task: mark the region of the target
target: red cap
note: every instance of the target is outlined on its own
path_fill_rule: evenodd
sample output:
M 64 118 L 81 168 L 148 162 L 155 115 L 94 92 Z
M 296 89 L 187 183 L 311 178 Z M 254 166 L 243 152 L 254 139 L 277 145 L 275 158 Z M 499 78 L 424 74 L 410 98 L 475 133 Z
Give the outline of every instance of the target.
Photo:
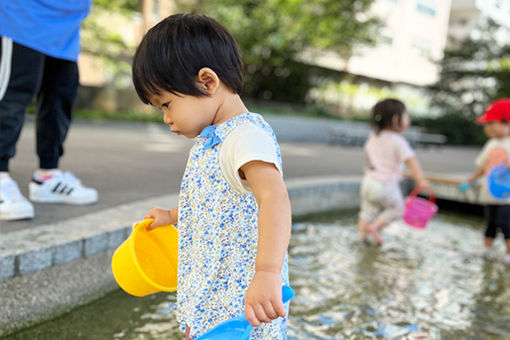
M 497 121 L 502 122 L 508 122 L 510 119 L 510 99 L 504 98 L 505 99 L 500 99 L 493 102 L 486 110 L 483 115 L 476 119 L 476 124 L 483 124 L 489 122 Z

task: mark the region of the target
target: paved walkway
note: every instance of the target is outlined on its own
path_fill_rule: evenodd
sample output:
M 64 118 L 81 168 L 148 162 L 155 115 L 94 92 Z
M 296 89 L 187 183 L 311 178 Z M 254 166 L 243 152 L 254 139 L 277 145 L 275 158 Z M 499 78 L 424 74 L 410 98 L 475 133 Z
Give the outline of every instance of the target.
M 65 220 L 124 204 L 172 193 L 178 192 L 189 149 L 193 142 L 184 137 L 170 134 L 167 127 L 162 124 L 76 122 L 72 127 L 66 143 L 66 153 L 60 165 L 63 169 L 73 171 L 86 185 L 98 188 L 100 202 L 91 206 L 64 206 L 52 204 L 35 204 L 36 217 L 32 220 L 10 222 L 0 221 L 0 234 L 14 232 L 44 224 Z M 314 142 L 313 136 L 322 136 L 327 134 L 327 127 L 341 122 L 311 120 L 288 117 L 267 117 L 268 121 L 272 124 L 280 140 L 284 165 L 284 172 L 287 179 L 304 177 L 361 175 L 364 162 L 362 147 L 347 147 Z M 444 147 L 440 149 L 418 149 L 417 154 L 426 171 L 437 173 L 465 173 L 473 170 L 473 160 L 480 149 Z M 11 174 L 17 181 L 23 193 L 27 194 L 28 183 L 38 161 L 35 153 L 34 126 L 32 122 L 27 121 L 17 148 L 17 155 L 11 162 Z M 308 142 L 296 142 L 307 126 L 312 132 L 307 136 Z M 315 141 L 320 141 L 321 137 L 317 137 Z

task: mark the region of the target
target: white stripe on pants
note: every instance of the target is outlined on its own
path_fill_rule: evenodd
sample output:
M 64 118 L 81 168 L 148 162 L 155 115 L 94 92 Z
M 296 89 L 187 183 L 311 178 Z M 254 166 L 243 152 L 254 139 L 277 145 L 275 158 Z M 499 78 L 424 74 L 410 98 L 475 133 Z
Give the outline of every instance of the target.
M 12 56 L 13 42 L 11 38 L 5 37 L 1 37 L 1 43 L 2 49 L 1 47 L 0 70 L 0 100 L 2 100 L 4 96 L 8 86 L 10 77 Z

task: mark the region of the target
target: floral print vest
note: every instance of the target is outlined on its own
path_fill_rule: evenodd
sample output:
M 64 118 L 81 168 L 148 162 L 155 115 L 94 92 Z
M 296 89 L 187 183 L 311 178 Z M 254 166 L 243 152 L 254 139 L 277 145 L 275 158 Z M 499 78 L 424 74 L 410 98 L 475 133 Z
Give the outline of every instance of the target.
M 281 168 L 281 156 L 274 132 L 259 114 L 247 113 L 235 117 L 217 126 L 214 130 L 218 144 L 208 147 L 206 138 L 198 138 L 191 150 L 180 190 L 178 219 L 179 249 L 177 316 L 183 330 L 188 326 L 193 339 L 225 320 L 243 315 L 244 311 L 244 296 L 254 274 L 258 230 L 257 223 L 258 206 L 252 193 L 244 194 L 237 191 L 228 183 L 222 174 L 219 162 L 219 151 L 224 140 L 236 127 L 245 124 L 254 124 L 270 134 L 274 142 Z M 250 339 L 286 339 L 286 319 L 279 318 L 268 324 L 263 324 L 252 331 Z M 286 258 L 282 272 L 282 284 L 288 284 L 288 269 Z

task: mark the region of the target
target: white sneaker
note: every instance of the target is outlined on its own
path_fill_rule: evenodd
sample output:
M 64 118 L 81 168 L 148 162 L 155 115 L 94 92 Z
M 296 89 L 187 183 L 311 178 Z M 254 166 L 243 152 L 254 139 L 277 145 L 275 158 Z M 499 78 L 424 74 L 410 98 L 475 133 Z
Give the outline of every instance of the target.
M 29 196 L 32 201 L 42 203 L 61 203 L 77 205 L 83 205 L 96 203 L 98 199 L 98 195 L 96 190 L 82 185 L 80 180 L 75 177 L 71 172 L 63 172 L 57 169 L 49 180 L 41 181 L 35 180 L 35 174 L 29 186 Z
M 16 220 L 32 218 L 34 217 L 34 209 L 32 204 L 22 195 L 16 182 L 9 177 L 0 178 L 0 220 Z

